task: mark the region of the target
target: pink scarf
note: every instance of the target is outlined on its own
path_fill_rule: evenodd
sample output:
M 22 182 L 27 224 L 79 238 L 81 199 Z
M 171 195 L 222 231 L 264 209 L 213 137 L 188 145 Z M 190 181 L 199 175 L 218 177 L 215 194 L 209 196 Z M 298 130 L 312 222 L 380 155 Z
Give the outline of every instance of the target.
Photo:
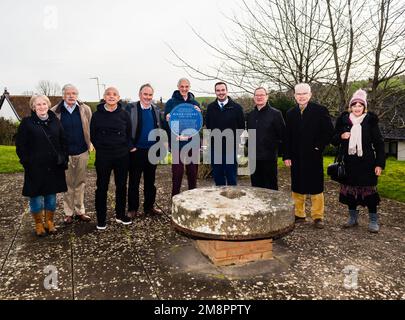
M 363 155 L 362 144 L 362 128 L 361 124 L 367 114 L 367 113 L 362 114 L 361 116 L 357 117 L 352 113 L 351 112 L 349 117 L 353 125 L 350 132 L 351 133 L 349 141 L 348 153 L 349 155 L 353 155 L 357 153 L 357 156 L 361 157 Z

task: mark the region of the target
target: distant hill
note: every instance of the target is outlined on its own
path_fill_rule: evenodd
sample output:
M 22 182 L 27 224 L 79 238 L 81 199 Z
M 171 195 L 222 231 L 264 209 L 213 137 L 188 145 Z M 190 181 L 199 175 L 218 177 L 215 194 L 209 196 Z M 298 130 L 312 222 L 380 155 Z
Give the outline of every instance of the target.
M 216 99 L 216 97 L 196 97 L 195 99 L 201 104 L 199 105 L 206 106 Z
M 92 110 L 92 112 L 95 112 L 96 110 L 96 108 L 99 103 L 100 102 L 84 102 L 85 104 L 89 106 Z

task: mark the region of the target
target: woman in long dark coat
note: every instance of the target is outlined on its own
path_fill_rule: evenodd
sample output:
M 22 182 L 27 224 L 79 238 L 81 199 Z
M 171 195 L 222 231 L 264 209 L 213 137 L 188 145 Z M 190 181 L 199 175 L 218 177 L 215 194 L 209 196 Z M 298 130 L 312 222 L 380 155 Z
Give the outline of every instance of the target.
M 377 206 L 381 200 L 377 191 L 377 180 L 385 166 L 385 156 L 383 139 L 378 124 L 378 117 L 373 113 L 367 111 L 367 96 L 365 91 L 360 89 L 354 93 L 349 105 L 349 111 L 341 114 L 336 122 L 335 132 L 332 143 L 335 145 L 341 145 L 341 152 L 343 152 L 347 177 L 340 189 L 339 201 L 348 206 L 349 212 L 349 220 L 343 227 L 348 228 L 358 226 L 358 213 L 357 206 L 367 206 L 369 213 L 369 225 L 368 230 L 375 233 L 379 231 Z
M 21 163 L 24 168 L 24 183 L 22 195 L 29 197 L 30 209 L 35 222 L 35 229 L 38 236 L 46 235 L 45 228 L 50 233 L 57 232 L 53 221 L 56 208 L 56 193 L 67 191 L 65 176 L 65 163 L 58 163 L 58 154 L 60 155 L 59 160 L 66 156 L 66 146 L 62 127 L 59 121 L 53 112 L 49 110 L 51 104 L 47 96 L 41 95 L 31 97 L 30 106 L 32 110 L 31 116 L 23 119 L 18 130 L 16 142 L 16 151 Z

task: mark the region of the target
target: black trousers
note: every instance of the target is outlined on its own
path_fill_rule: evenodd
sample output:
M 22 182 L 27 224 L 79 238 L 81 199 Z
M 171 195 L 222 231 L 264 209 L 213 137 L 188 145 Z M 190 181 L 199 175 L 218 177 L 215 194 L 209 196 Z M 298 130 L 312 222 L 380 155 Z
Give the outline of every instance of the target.
M 255 172 L 251 176 L 251 183 L 253 187 L 258 187 L 276 190 L 278 190 L 277 173 L 277 161 L 271 160 L 256 160 L 256 168 Z
M 154 202 L 155 204 L 156 195 L 155 178 L 157 165 L 151 164 L 148 159 L 148 149 L 138 149 L 134 152 L 130 153 L 129 177 L 128 194 L 128 211 L 138 211 L 139 206 L 140 202 L 139 197 L 139 187 L 142 174 L 143 172 L 144 184 L 144 203 L 143 207 L 145 211 L 153 208 Z
M 129 155 L 119 158 L 107 158 L 100 156 L 98 158 L 96 154 L 96 160 L 95 164 L 97 176 L 95 201 L 98 225 L 105 225 L 107 213 L 107 194 L 111 173 L 113 170 L 116 190 L 115 191 L 115 211 L 117 219 L 125 216 L 126 210 L 126 188 L 128 173 L 128 163 Z

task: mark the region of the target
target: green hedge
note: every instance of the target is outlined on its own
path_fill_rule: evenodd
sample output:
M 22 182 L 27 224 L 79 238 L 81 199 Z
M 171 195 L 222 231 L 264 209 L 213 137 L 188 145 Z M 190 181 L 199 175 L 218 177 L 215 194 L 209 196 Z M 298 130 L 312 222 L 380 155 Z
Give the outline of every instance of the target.
M 12 146 L 10 145 L 15 145 L 15 135 L 16 135 L 19 124 L 18 123 L 14 123 L 8 120 L 3 119 L 5 118 L 0 118 L 0 145 L 7 145 Z

